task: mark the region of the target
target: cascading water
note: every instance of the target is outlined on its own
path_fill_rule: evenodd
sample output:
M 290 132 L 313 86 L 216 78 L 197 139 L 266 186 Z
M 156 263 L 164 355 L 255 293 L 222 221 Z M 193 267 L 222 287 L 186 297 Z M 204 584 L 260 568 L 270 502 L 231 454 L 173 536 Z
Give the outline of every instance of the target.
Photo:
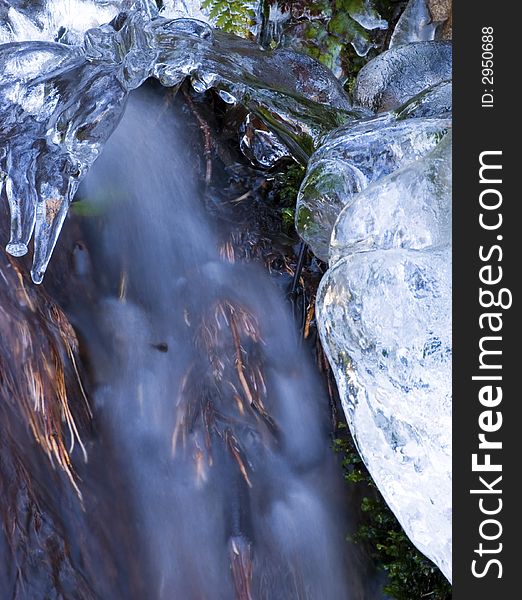
M 1 292 L 7 307 L 0 329 L 9 342 L 0 383 L 2 424 L 0 482 L 14 480 L 13 502 L 0 504 L 1 580 L 11 597 L 149 598 L 375 598 L 343 538 L 345 514 L 328 445 L 325 402 L 303 350 L 298 347 L 280 292 L 259 269 L 235 262 L 232 246 L 220 246 L 221 232 L 204 208 L 189 157 L 184 120 L 153 98 L 133 92 L 151 76 L 170 89 L 168 103 L 187 79 L 196 93 L 213 91 L 236 117 L 242 152 L 253 164 L 266 169 L 291 156 L 307 167 L 296 210 L 296 229 L 316 255 L 331 262 L 314 307 L 324 350 L 336 377 L 347 420 L 362 457 L 384 497 L 415 544 L 451 577 L 451 462 L 449 370 L 451 354 L 448 254 L 450 172 L 451 44 L 441 41 L 404 42 L 424 38 L 413 1 L 392 48 L 370 61 L 357 75 L 353 104 L 333 74 L 312 59 L 287 48 L 263 51 L 251 43 L 184 16 L 193 16 L 193 3 L 157 3 L 153 0 L 81 0 L 63 5 L 57 0 L 0 2 L 0 196 L 11 217 L 10 236 L 1 230 L 12 258 L 0 253 Z M 41 283 L 80 183 L 85 207 L 101 216 L 82 221 L 86 245 L 78 244 L 73 259 L 75 274 L 63 266 L 68 253 L 56 253 L 59 267 L 39 292 L 27 285 L 25 253 L 33 253 L 32 282 Z M 69 378 L 78 381 L 89 364 L 88 395 L 76 402 L 67 399 Z M 81 341 L 46 289 L 66 308 Z M 78 218 L 72 219 L 65 237 L 73 235 Z M 351 17 L 371 28 L 363 13 Z M 209 185 L 211 151 L 205 147 Z M 80 465 L 81 454 L 89 455 L 89 465 Z M 72 453 L 75 441 L 85 452 Z M 43 559 L 34 549 L 45 545 Z
M 81 304 L 72 311 L 99 380 L 94 395 L 95 409 L 130 478 L 129 492 L 139 535 L 139 554 L 150 568 L 149 598 L 329 599 L 376 598 L 365 594 L 361 571 L 344 540 L 343 509 L 339 504 L 338 475 L 332 460 L 327 429 L 328 402 L 303 350 L 296 345 L 292 323 L 279 290 L 261 270 L 220 259 L 217 236 L 203 209 L 194 172 L 187 155 L 182 121 L 164 114 L 157 127 L 161 104 L 148 94 L 132 95 L 122 122 L 90 174 L 82 191 L 87 203 L 105 212 L 99 225 L 86 230 L 96 278 L 102 291 L 97 305 Z

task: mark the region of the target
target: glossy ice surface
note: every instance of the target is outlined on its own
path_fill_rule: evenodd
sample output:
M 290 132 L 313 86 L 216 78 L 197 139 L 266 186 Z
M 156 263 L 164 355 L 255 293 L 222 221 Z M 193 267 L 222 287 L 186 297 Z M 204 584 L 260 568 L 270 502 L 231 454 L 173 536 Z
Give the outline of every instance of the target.
M 354 124 L 349 124 L 337 129 L 328 136 L 321 147 L 313 155 L 308 165 L 306 175 L 299 192 L 296 213 L 296 227 L 302 238 L 308 243 L 315 254 L 324 260 L 328 261 L 328 247 L 334 223 L 343 208 L 350 205 L 356 196 L 369 185 L 399 168 L 423 156 L 436 145 L 451 125 L 450 120 L 437 118 L 397 120 L 394 114 L 385 114 Z
M 329 71 L 311 58 L 288 50 L 263 51 L 251 42 L 213 30 L 207 23 L 191 19 L 168 19 L 157 15 L 148 2 L 94 2 L 58 3 L 50 0 L 39 4 L 30 11 L 8 7 L 1 16 L 0 31 L 8 43 L 0 46 L 0 111 L 4 117 L 0 131 L 0 186 L 4 189 L 11 211 L 11 236 L 6 249 L 15 256 L 25 255 L 33 232 L 35 243 L 32 276 L 36 284 L 41 282 L 76 190 L 121 118 L 129 92 L 138 87 L 149 77 L 155 77 L 165 86 L 176 87 L 188 76 L 197 91 L 216 88 L 228 102 L 240 101 L 277 135 L 279 152 L 284 146 L 304 162 L 321 134 L 355 117 L 341 85 Z M 118 14 L 118 10 L 127 7 L 129 12 L 120 14 L 107 24 L 99 24 Z M 81 19 L 73 20 L 77 11 Z M 288 78 L 289 68 L 295 75 Z
M 451 244 L 451 178 L 452 174 L 451 151 L 451 134 L 448 134 L 431 152 L 424 157 L 380 179 L 355 196 L 353 202 L 341 212 L 334 227 L 330 245 L 330 265 L 333 265 L 344 256 L 357 252 L 395 248 L 409 248 L 418 250 Z
M 417 547 L 437 564 L 447 577 L 451 576 L 451 248 L 447 247 L 422 251 L 392 249 L 352 254 L 340 260 L 325 274 L 318 293 L 317 308 L 321 337 L 336 376 L 346 416 L 361 455 L 380 491 Z
M 363 67 L 358 75 L 354 91 L 354 99 L 356 103 L 379 112 L 395 109 L 415 95 L 426 89 L 443 81 L 450 80 L 452 75 L 452 47 L 451 42 L 443 41 L 421 41 L 394 47 L 379 55 Z

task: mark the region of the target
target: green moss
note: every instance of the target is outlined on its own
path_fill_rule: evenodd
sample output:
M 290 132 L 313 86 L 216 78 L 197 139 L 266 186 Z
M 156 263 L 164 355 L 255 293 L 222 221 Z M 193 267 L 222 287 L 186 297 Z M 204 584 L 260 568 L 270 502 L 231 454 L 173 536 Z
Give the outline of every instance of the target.
M 431 600 L 451 600 L 451 587 L 438 568 L 413 545 L 377 489 L 358 453 L 346 427 L 343 423 L 339 428 L 337 437 L 334 442 L 334 449 L 341 454 L 345 478 L 349 485 L 366 490 L 361 502 L 362 521 L 352 539 L 355 543 L 363 545 L 372 557 L 378 567 L 385 571 L 388 580 L 383 592 L 397 600 L 416 600 L 427 597 Z
M 288 232 L 294 228 L 295 214 L 295 208 L 285 207 L 281 209 L 281 211 L 283 230 L 286 232 Z
M 280 210 L 282 226 L 282 230 L 288 235 L 295 234 L 295 210 L 298 192 L 305 173 L 305 167 L 300 164 L 291 163 L 285 171 L 278 173 L 275 178 L 275 192 Z
M 280 202 L 286 207 L 295 208 L 298 192 L 305 175 L 305 169 L 302 165 L 294 163 L 290 165 L 286 171 L 278 175 L 279 191 Z
M 224 31 L 245 37 L 248 36 L 249 30 L 253 23 L 255 15 L 250 3 L 243 0 L 203 0 L 201 4 L 201 8 L 209 10 L 210 18 L 215 19 L 216 26 Z

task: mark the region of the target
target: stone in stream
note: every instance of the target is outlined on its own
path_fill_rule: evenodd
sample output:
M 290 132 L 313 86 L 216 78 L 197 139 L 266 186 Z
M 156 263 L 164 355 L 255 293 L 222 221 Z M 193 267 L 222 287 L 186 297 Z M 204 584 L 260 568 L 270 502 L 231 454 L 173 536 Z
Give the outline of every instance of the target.
M 417 159 L 433 149 L 451 125 L 448 119 L 408 119 L 397 121 L 392 113 L 359 122 L 355 125 L 348 124 L 332 132 L 311 158 L 299 192 L 296 210 L 296 227 L 299 234 L 317 256 L 327 262 L 330 237 L 335 221 L 343 208 L 351 203 L 352 199 L 372 182 Z
M 336 378 L 345 414 L 358 449 L 377 486 L 413 543 L 451 579 L 452 450 L 451 439 L 451 247 L 423 251 L 395 249 L 356 253 L 341 259 L 325 275 L 318 290 L 317 313 L 320 336 Z
M 451 149 L 451 133 L 448 133 L 440 143 L 426 156 L 380 179 L 355 196 L 353 202 L 341 212 L 333 230 L 330 246 L 330 265 L 332 266 L 344 257 L 357 252 L 396 248 L 420 249 L 445 245 L 451 243 L 451 190 L 452 172 Z
M 424 41 L 394 47 L 379 55 L 364 66 L 358 74 L 354 90 L 354 102 L 377 112 L 382 112 L 395 109 L 422 91 L 443 81 L 452 79 L 452 43 L 445 41 Z

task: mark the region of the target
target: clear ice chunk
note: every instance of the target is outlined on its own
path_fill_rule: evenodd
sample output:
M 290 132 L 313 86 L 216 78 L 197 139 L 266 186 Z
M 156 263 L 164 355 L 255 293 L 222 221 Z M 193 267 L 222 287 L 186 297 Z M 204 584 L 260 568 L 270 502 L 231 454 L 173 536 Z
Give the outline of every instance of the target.
M 341 211 L 333 230 L 330 246 L 330 266 L 352 253 L 382 249 L 401 248 L 420 249 L 451 244 L 451 194 L 452 172 L 451 149 L 451 133 L 448 133 L 438 145 L 424 157 L 378 180 L 360 193 L 355 195 L 352 203 Z
M 426 0 L 409 0 L 408 4 L 405 9 L 396 25 L 390 41 L 389 48 L 413 42 L 434 40 L 437 27 L 437 23 L 433 22 Z
M 71 202 L 79 184 L 121 118 L 128 93 L 151 75 L 167 86 L 177 86 L 188 76 L 200 92 L 213 87 L 225 98 L 240 102 L 267 127 L 272 145 L 282 152 L 284 147 L 305 162 L 322 136 L 328 131 L 365 113 L 361 110 L 353 111 L 342 86 L 328 70 L 313 59 L 288 50 L 263 51 L 252 42 L 217 31 L 204 22 L 191 19 L 168 20 L 160 16 L 149 0 L 107 3 L 76 0 L 99 23 L 113 14 L 97 12 L 100 7 L 128 7 L 129 13 L 119 15 L 110 22 L 84 32 L 81 45 L 39 41 L 0 44 L 0 109 L 4 118 L 0 130 L 0 180 L 11 211 L 11 238 L 6 249 L 16 255 L 25 254 L 33 230 L 35 234 L 35 253 L 33 259 L 33 280 L 41 281 Z M 22 2 L 19 8 L 27 18 L 42 26 L 38 32 L 24 30 L 24 34 L 46 37 L 53 28 L 56 4 L 50 0 L 35 4 L 34 12 L 26 11 Z M 1 14 L 3 31 L 9 30 L 13 34 L 11 10 Z M 86 22 L 80 20 L 75 35 L 70 29 L 66 42 L 76 41 Z
M 268 129 L 265 124 L 252 114 L 248 114 L 245 120 L 241 127 L 240 149 L 253 165 L 263 168 L 269 168 L 273 166 L 280 160 L 285 157 L 289 157 L 290 153 L 286 145 L 280 142 L 276 135 Z
M 42 42 L 17 44 L 12 46 L 0 46 L 0 72 L 2 76 L 0 83 L 0 111 L 2 115 L 2 122 L 0 130 L 0 170 L 4 175 L 4 190 L 11 213 L 11 235 L 6 249 L 16 257 L 25 254 L 35 225 L 38 197 L 36 187 L 39 157 L 42 149 L 46 145 L 47 124 L 58 102 L 56 90 L 45 86 L 45 74 L 49 73 L 53 75 L 63 70 L 76 69 L 81 63 L 81 56 L 77 50 L 63 46 Z M 34 85 L 26 85 L 31 80 L 35 81 Z
M 109 22 L 120 12 L 129 8 L 132 3 L 124 0 L 33 0 L 29 2 L 22 0 L 0 0 L 0 44 L 16 41 L 57 41 L 69 44 L 81 44 L 84 34 L 87 30 Z
M 365 29 L 369 31 L 378 29 L 385 30 L 389 27 L 387 21 L 381 18 L 375 8 L 372 0 L 352 0 L 349 10 L 350 17 Z
M 0 160 L 0 171 L 5 173 L 5 191 L 11 212 L 11 234 L 7 250 L 17 256 L 25 254 L 32 234 L 35 229 L 35 251 L 33 265 L 33 278 L 37 283 L 41 280 L 58 236 L 69 205 L 82 177 L 98 155 L 102 146 L 119 121 L 128 91 L 122 83 L 123 76 L 113 67 L 105 67 L 87 62 L 79 48 L 46 42 L 25 42 L 16 44 L 0 46 L 0 70 L 3 74 L 0 84 L 0 109 L 3 119 L 0 135 L 0 145 L 4 150 L 4 156 Z
M 440 568 L 451 581 L 452 500 L 451 377 L 452 340 L 451 335 L 451 248 L 420 250 L 397 249 L 360 252 L 341 259 L 325 275 L 318 290 L 317 311 L 320 336 L 337 381 L 345 414 L 358 449 L 376 484 L 413 543 Z
M 340 215 L 332 235 L 330 268 L 321 282 L 317 298 L 317 317 L 320 336 L 335 374 L 345 414 L 358 449 L 376 484 L 413 543 L 440 567 L 451 582 L 451 348 L 451 132 L 427 155 L 380 179 L 355 196 L 352 203 Z
M 409 119 L 397 121 L 391 113 L 338 128 L 327 136 L 323 144 L 312 156 L 298 194 L 296 210 L 296 228 L 299 234 L 317 256 L 323 260 L 328 261 L 330 239 L 333 227 L 341 210 L 351 203 L 354 196 L 374 181 L 424 155 L 436 146 L 451 125 L 448 119 Z
M 452 80 L 452 42 L 440 41 L 425 41 L 396 46 L 381 54 L 366 64 L 358 74 L 354 90 L 354 102 L 373 111 L 380 112 L 396 109 L 422 91 L 443 81 Z

